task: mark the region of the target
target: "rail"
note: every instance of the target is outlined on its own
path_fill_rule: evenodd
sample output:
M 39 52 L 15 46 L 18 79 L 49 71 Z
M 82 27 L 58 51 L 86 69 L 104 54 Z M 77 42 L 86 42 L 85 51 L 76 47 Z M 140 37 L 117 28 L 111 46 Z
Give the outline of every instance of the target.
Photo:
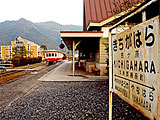
M 28 70 L 32 71 L 36 71 L 38 69 L 32 69 L 43 65 L 45 64 L 38 64 L 34 65 L 25 67 L 22 69 L 12 69 L 8 71 L 4 71 L 0 73 L 0 78 L 5 76 L 13 74 L 24 71 Z

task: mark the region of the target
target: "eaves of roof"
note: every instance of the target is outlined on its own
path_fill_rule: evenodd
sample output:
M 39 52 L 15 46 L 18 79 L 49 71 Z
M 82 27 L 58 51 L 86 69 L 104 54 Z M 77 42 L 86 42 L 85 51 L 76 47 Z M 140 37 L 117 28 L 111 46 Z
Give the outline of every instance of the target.
M 101 27 L 109 23 L 109 24 L 113 24 L 111 22 L 118 19 L 123 19 L 120 17 L 122 17 L 127 14 L 132 10 L 136 8 L 136 7 L 140 5 L 139 3 L 137 6 L 130 9 L 126 11 L 122 12 L 118 14 L 115 14 L 117 13 L 113 11 L 116 9 L 116 8 L 114 4 L 112 3 L 116 3 L 123 4 L 124 0 L 84 0 L 84 27 L 85 27 L 89 28 L 87 29 L 88 31 L 90 26 L 97 27 L 95 26 L 100 27 Z M 149 0 L 138 0 L 143 3 L 144 2 Z M 130 0 L 128 1 L 134 2 L 137 0 Z
M 110 23 L 115 20 L 122 17 L 122 18 L 126 16 L 128 14 L 135 9 L 138 9 L 136 8 L 142 4 L 138 4 L 137 6 L 133 7 L 127 11 L 124 11 L 116 15 L 114 15 L 101 21 L 89 21 L 87 26 L 87 30 L 89 30 L 89 28 L 93 26 L 96 27 L 101 27 L 105 25 Z

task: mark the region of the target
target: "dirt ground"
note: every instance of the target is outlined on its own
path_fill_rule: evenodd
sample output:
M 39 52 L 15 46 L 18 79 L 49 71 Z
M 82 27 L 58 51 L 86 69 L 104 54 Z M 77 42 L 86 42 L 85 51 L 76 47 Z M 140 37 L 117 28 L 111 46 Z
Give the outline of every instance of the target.
M 0 84 L 2 84 L 11 80 L 18 78 L 22 76 L 30 73 L 34 71 L 23 71 L 21 72 L 17 72 L 16 74 L 16 72 L 13 74 L 1 77 L 0 78 Z M 40 65 L 43 64 L 41 63 L 34 63 L 36 64 L 22 66 L 16 67 L 13 69 L 23 69 L 23 68 L 35 65 L 39 65 L 41 66 L 39 66 L 34 68 L 35 69 L 39 69 L 39 70 L 47 67 L 47 65 L 46 64 Z M 0 74 L 2 71 L 1 69 Z

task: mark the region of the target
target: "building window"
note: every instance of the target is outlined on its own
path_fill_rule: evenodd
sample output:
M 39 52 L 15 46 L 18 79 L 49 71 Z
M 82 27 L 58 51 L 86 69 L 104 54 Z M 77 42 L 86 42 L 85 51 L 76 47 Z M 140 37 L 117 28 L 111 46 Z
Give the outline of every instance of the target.
M 29 50 L 29 43 L 27 46 L 27 50 Z
M 12 47 L 10 45 L 9 48 L 9 58 L 11 58 Z
M 20 41 L 16 40 L 16 44 L 19 44 L 19 42 Z

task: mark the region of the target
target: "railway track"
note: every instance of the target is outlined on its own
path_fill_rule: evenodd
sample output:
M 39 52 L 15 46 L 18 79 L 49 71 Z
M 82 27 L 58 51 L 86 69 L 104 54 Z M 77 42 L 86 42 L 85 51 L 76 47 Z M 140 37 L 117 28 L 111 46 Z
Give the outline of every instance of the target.
M 19 70 L 13 71 L 5 71 L 0 73 L 0 78 L 6 76 L 14 74 L 20 72 L 25 71 L 25 69 L 29 69 L 33 69 L 33 71 L 36 71 L 32 68 L 40 67 L 38 66 L 43 66 L 45 64 L 41 63 L 41 64 L 37 64 L 29 66 L 26 66 Z M 22 69 L 23 69 L 23 70 L 22 71 Z

